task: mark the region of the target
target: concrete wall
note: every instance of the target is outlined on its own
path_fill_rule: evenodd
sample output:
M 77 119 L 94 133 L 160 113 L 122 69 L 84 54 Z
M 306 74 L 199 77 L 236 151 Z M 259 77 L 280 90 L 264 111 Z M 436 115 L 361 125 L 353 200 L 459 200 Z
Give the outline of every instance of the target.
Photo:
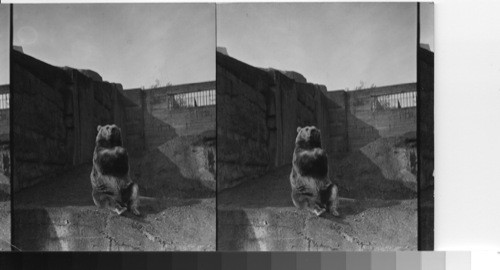
M 354 151 L 369 143 L 379 137 L 388 137 L 401 135 L 410 132 L 416 132 L 416 124 L 417 116 L 416 107 L 403 108 L 399 109 L 389 109 L 373 110 L 375 99 L 378 96 L 410 92 L 417 92 L 416 83 L 410 83 L 408 84 L 401 84 L 347 92 L 343 91 L 336 91 L 328 92 L 328 96 L 338 105 L 329 111 L 333 116 L 331 125 L 337 137 L 335 145 L 343 144 L 348 146 L 347 151 Z M 345 138 L 343 142 L 341 138 Z
M 158 146 L 174 137 L 181 136 L 197 135 L 207 132 L 211 133 L 215 138 L 215 106 L 191 107 L 169 108 L 168 104 L 172 101 L 174 94 L 196 92 L 207 90 L 215 90 L 215 82 L 206 82 L 200 83 L 171 86 L 148 90 L 144 90 L 144 104 L 148 117 L 145 118 L 145 143 L 147 149 L 153 149 Z
M 331 102 L 325 94 L 326 90 L 325 86 L 308 83 L 297 82 L 280 72 L 274 70 L 270 72 L 274 80 L 274 85 L 271 89 L 275 95 L 275 106 L 270 106 L 276 108 L 275 114 L 277 123 L 276 142 L 271 140 L 270 145 L 276 145 L 276 149 L 274 157 L 274 166 L 279 166 L 292 163 L 291 162 L 295 145 L 295 139 L 297 135 L 297 127 L 314 125 L 320 129 L 322 133 L 322 146 L 326 149 L 330 149 L 330 142 L 328 139 L 330 136 L 330 131 L 328 127 L 330 121 L 328 110 Z M 274 140 L 274 135 L 271 139 Z
M 215 106 L 210 106 L 178 108 L 171 109 L 168 105 L 172 103 L 173 95 L 181 93 L 190 93 L 208 90 L 215 90 L 215 82 L 204 82 L 198 83 L 170 86 L 144 90 L 140 89 L 135 89 L 125 90 L 124 93 L 129 102 L 125 105 L 127 133 L 129 144 L 133 154 L 139 154 L 143 152 L 152 150 L 172 139 L 179 136 L 186 136 L 204 134 L 215 139 Z
M 36 184 L 75 165 L 91 162 L 97 131 L 96 126 L 113 123 L 121 127 L 123 132 L 127 132 L 124 126 L 125 114 L 123 104 L 122 89 L 120 85 L 94 80 L 75 69 L 55 67 L 17 51 L 12 52 L 12 90 L 16 92 L 15 101 L 10 105 L 14 117 L 13 122 L 14 142 L 17 146 L 14 154 L 15 166 L 14 172 L 15 176 L 14 191 Z
M 151 89 L 132 89 L 123 91 L 128 102 L 125 106 L 128 143 L 127 147 L 131 156 L 136 157 L 140 160 L 135 169 L 142 188 L 152 196 L 161 189 L 161 184 L 170 191 L 177 189 L 184 191 L 194 196 L 196 192 L 201 193 L 208 188 L 210 194 L 214 194 L 215 188 L 216 153 L 215 144 L 215 104 L 207 103 L 191 106 L 176 106 L 180 103 L 174 99 L 177 94 L 201 95 L 200 91 L 212 91 L 215 99 L 215 81 L 162 87 Z
M 121 128 L 123 134 L 128 133 L 125 124 L 125 116 L 123 90 L 120 84 L 109 83 L 95 80 L 74 69 L 66 69 L 65 71 L 71 76 L 72 84 L 71 88 L 73 100 L 73 124 L 74 130 L 73 134 L 75 143 L 73 165 L 87 163 L 92 160 L 98 125 L 115 124 Z M 124 144 L 129 143 L 125 135 Z
M 253 67 L 223 54 L 217 53 L 217 144 L 218 164 L 217 183 L 220 190 L 234 186 L 241 182 L 261 175 L 271 168 L 291 163 L 298 126 L 314 125 L 320 128 L 324 139 L 323 143 L 328 149 L 329 141 L 329 132 L 328 128 L 329 118 L 328 108 L 331 101 L 325 95 L 326 90 L 324 86 L 301 82 L 297 82 L 281 72 L 273 69 L 265 70 Z
M 144 121 L 145 115 L 143 111 L 143 106 L 142 89 L 132 89 L 130 90 L 126 90 L 123 92 L 126 97 L 127 102 L 125 105 L 125 127 L 127 131 L 126 136 L 127 145 L 128 151 L 131 155 L 139 155 L 145 151 L 145 135 L 144 128 L 145 130 L 145 125 Z
M 217 53 L 217 152 L 218 157 L 217 180 L 218 189 L 234 186 L 244 180 L 261 175 L 267 171 L 274 163 L 274 154 L 276 150 L 276 139 L 277 127 L 275 97 L 271 89 L 273 82 L 272 78 L 266 72 L 250 66 L 235 59 Z
M 330 132 L 330 136 L 329 138 L 330 144 L 330 148 L 328 152 L 330 157 L 339 158 L 343 157 L 349 152 L 349 134 L 348 119 L 352 122 L 356 123 L 355 118 L 348 113 L 348 94 L 344 91 L 333 91 L 326 94 L 331 100 L 328 112 L 330 116 L 330 120 L 328 128 Z

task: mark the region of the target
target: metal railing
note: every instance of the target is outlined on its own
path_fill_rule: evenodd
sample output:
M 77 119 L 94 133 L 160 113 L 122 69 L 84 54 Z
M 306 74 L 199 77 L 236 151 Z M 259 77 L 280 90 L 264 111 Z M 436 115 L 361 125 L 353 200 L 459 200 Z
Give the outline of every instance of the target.
M 216 97 L 215 90 L 205 90 L 201 91 L 192 92 L 169 95 L 168 100 L 168 107 L 170 110 L 175 109 L 183 108 L 200 107 L 211 106 L 215 105 L 216 101 Z
M 416 107 L 417 105 L 417 91 L 411 92 L 405 92 L 393 94 L 386 95 L 374 96 L 372 107 L 373 111 L 379 110 L 383 110 L 398 109 Z
M 3 109 L 9 109 L 9 100 L 10 94 L 6 93 L 7 94 L 0 94 L 0 110 Z

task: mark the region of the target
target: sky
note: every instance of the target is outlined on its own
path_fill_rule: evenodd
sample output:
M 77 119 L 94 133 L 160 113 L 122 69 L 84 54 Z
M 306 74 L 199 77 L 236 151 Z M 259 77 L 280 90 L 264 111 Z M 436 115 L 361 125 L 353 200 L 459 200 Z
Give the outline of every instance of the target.
M 254 66 L 266 68 L 270 67 L 283 70 L 291 70 L 301 73 L 310 82 L 327 85 L 328 90 L 353 89 L 363 81 L 366 86 L 374 84 L 378 86 L 416 82 L 416 37 L 417 30 L 416 3 L 275 3 L 253 4 L 222 4 L 217 7 L 217 46 L 226 48 L 230 56 Z
M 434 3 L 421 3 L 420 10 L 420 30 L 421 34 L 420 39 L 420 43 L 429 44 L 431 51 L 435 52 L 434 51 Z
M 79 69 L 90 69 L 100 74 L 105 81 L 121 83 L 125 89 L 152 86 L 157 79 L 163 84 L 168 83 L 179 84 L 215 80 L 215 4 L 167 4 L 79 4 L 15 5 L 14 10 L 14 44 L 22 46 L 25 53 L 55 66 L 67 66 Z
M 10 80 L 9 75 L 9 71 L 10 67 L 9 62 L 9 54 L 10 32 L 10 5 L 0 5 L 0 85 L 9 84 Z

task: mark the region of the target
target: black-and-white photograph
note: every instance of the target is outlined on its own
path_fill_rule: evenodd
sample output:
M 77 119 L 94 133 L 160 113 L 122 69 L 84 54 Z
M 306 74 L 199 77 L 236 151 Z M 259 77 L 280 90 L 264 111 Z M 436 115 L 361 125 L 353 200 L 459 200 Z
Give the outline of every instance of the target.
M 300 251 L 312 250 L 375 251 L 417 250 L 419 241 L 417 123 L 417 3 L 246 3 L 242 4 L 220 4 L 217 8 L 217 54 L 216 58 L 218 189 L 217 213 L 218 217 L 217 238 L 219 250 Z
M 216 169 L 215 90 L 215 4 L 45 4 L 15 5 L 13 13 L 12 98 L 13 143 L 16 147 L 13 153 L 13 243 L 20 250 L 51 251 L 214 251 L 216 247 L 215 173 Z
M 0 5 L 0 251 L 11 251 L 11 214 L 10 193 L 11 189 L 10 180 L 10 115 L 9 107 L 10 87 L 10 75 L 9 71 L 10 67 L 9 62 L 10 57 L 9 53 L 10 49 L 10 5 Z

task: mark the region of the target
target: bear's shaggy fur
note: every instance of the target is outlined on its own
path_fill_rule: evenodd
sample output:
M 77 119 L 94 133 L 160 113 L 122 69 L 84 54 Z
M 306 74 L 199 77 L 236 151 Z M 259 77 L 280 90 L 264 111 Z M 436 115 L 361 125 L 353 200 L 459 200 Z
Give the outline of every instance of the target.
M 121 129 L 114 125 L 98 126 L 97 129 L 98 133 L 96 139 L 96 144 L 93 157 L 93 166 L 91 174 L 92 195 L 95 205 L 101 208 L 108 208 L 120 215 L 128 209 L 135 215 L 141 215 L 138 210 L 139 202 L 138 185 L 132 181 L 129 175 L 129 164 L 127 151 L 122 145 Z
M 320 130 L 313 126 L 307 126 L 302 128 L 298 126 L 297 130 L 298 134 L 296 138 L 294 154 L 293 155 L 293 167 L 290 176 L 290 181 L 292 189 L 292 200 L 295 206 L 301 209 L 305 208 L 319 216 L 328 210 L 333 216 L 340 216 L 337 210 L 338 202 L 338 188 L 330 181 L 328 170 L 328 158 L 325 152 L 321 147 L 321 135 Z

